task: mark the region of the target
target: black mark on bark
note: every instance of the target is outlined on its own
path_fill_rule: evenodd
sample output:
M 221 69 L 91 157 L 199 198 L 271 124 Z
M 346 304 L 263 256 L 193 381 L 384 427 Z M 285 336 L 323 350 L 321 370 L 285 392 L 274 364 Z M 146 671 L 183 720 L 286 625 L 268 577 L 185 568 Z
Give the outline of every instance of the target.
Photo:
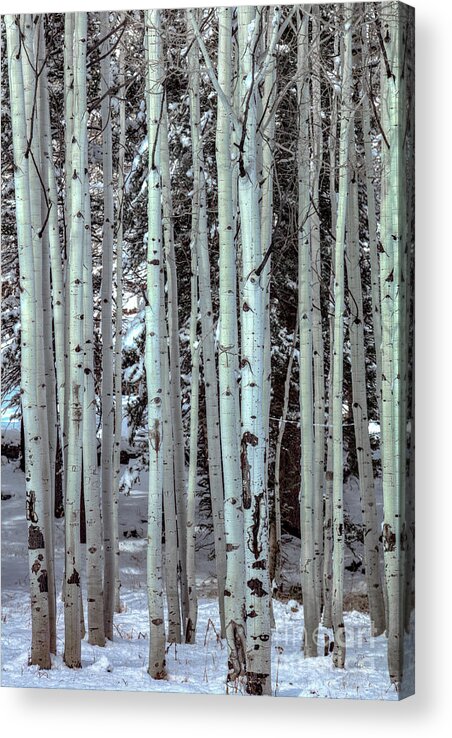
M 47 572 L 44 568 L 41 572 L 40 576 L 38 578 L 39 589 L 41 593 L 47 593 L 48 591 L 48 579 Z
M 38 526 L 30 525 L 28 532 L 28 548 L 32 550 L 37 549 L 42 549 L 45 547 L 43 534 L 41 530 Z
M 268 594 L 264 588 L 261 579 L 254 578 L 247 581 L 247 585 L 250 589 L 253 595 L 260 597 L 264 596 Z
M 394 551 L 396 547 L 396 538 L 395 534 L 392 530 L 391 526 L 388 524 L 383 524 L 383 538 L 384 550 L 390 552 Z
M 75 568 L 74 568 L 72 573 L 70 577 L 67 579 L 67 583 L 70 584 L 74 584 L 78 586 L 80 585 L 80 578 L 79 574 Z

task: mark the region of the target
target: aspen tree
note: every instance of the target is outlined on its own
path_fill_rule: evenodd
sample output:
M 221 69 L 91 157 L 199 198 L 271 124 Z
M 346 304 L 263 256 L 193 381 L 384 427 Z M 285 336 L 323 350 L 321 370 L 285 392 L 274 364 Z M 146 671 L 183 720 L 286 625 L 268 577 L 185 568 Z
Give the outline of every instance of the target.
M 258 180 L 261 192 L 258 201 L 260 219 L 262 215 L 263 203 L 262 198 L 264 181 L 263 166 L 263 138 L 261 125 L 262 121 L 264 108 L 262 97 L 265 93 L 262 89 L 259 89 L 256 98 L 256 168 Z M 255 12 L 254 27 L 256 30 L 254 37 L 253 56 L 256 62 L 261 59 L 264 53 L 264 45 L 267 41 L 266 37 L 265 16 L 267 9 L 263 6 L 255 6 Z M 265 75 L 268 76 L 268 67 Z M 264 77 L 264 83 L 262 87 L 266 86 Z M 263 397 L 266 391 L 263 390 Z M 261 233 L 262 231 L 262 222 L 261 224 Z
M 270 612 L 270 585 L 268 573 L 268 497 L 265 485 L 265 434 L 262 409 L 264 360 L 264 295 L 263 286 L 256 272 L 262 261 L 259 207 L 259 186 L 257 177 L 256 106 L 257 87 L 260 74 L 254 75 L 255 60 L 253 52 L 259 31 L 255 7 L 239 7 L 238 12 L 239 73 L 240 77 L 240 115 L 241 133 L 239 149 L 239 202 L 242 236 L 242 259 L 243 293 L 241 307 L 242 371 L 241 428 L 242 499 L 245 521 L 246 608 L 247 615 L 246 652 L 247 666 L 247 690 L 251 695 L 271 694 L 271 668 L 270 653 L 271 635 Z M 279 13 L 275 11 L 272 21 L 275 38 L 279 23 Z
M 188 611 L 187 616 L 184 620 L 184 635 L 186 643 L 195 643 L 197 618 L 196 563 L 195 559 L 196 551 L 196 506 L 199 412 L 199 384 L 200 342 L 198 334 L 198 300 L 197 277 L 198 262 L 197 255 L 197 222 L 200 210 L 193 206 L 192 210 L 191 231 L 191 301 L 190 326 L 191 378 L 190 407 L 189 447 L 188 489 L 187 498 L 187 531 L 186 572 L 188 588 Z M 195 205 L 197 195 L 195 191 L 193 205 Z
M 262 128 L 262 167 L 261 190 L 261 223 L 262 255 L 266 256 L 272 244 L 274 214 L 273 213 L 273 179 L 274 157 L 274 144 L 276 117 L 275 104 L 277 88 L 277 72 L 276 55 L 272 54 L 266 69 L 264 78 L 262 104 L 262 114 L 259 121 L 259 129 Z M 270 284 L 271 256 L 268 256 L 262 275 L 265 286 L 265 295 L 264 372 L 264 419 L 266 439 L 266 444 L 269 444 L 269 423 L 271 392 L 270 310 Z M 267 23 L 265 47 L 270 46 L 273 29 L 271 19 L 275 7 L 269 6 L 267 10 Z M 266 462 L 266 474 L 268 474 L 268 456 Z
M 94 372 L 94 324 L 93 307 L 94 303 L 93 286 L 93 264 L 91 226 L 91 208 L 89 186 L 88 150 L 85 145 L 85 164 L 83 172 L 84 218 L 83 302 L 84 376 L 83 411 L 83 479 L 86 531 L 87 609 L 88 621 L 88 641 L 93 645 L 105 646 L 103 599 L 103 553 L 100 476 L 97 457 L 95 377 Z
M 56 448 L 55 423 L 55 406 L 47 408 L 47 402 L 52 392 L 49 386 L 53 381 L 53 393 L 55 385 L 52 342 L 52 331 L 50 311 L 50 286 L 48 236 L 46 225 L 45 189 L 42 185 L 42 150 L 40 117 L 36 100 L 39 87 L 39 33 L 40 17 L 27 14 L 22 17 L 22 31 L 24 47 L 24 53 L 21 57 L 22 62 L 29 155 L 31 162 L 29 169 L 29 183 L 33 257 L 34 267 L 36 323 L 36 357 L 37 389 L 43 439 L 41 452 L 43 461 L 42 473 L 45 492 L 45 512 L 44 523 L 47 552 L 47 567 L 49 610 L 50 648 L 52 652 L 56 653 L 56 614 L 54 568 L 53 517 L 53 500 L 54 474 L 52 470 L 51 457 Z
M 43 86 L 46 76 L 46 61 L 44 30 L 44 16 L 39 16 L 34 21 L 34 73 L 37 78 L 34 85 L 36 91 L 35 114 L 35 131 L 39 136 L 39 149 L 40 159 L 36 164 L 39 170 L 39 188 L 41 195 L 41 223 L 40 227 L 42 260 L 42 300 L 45 389 L 47 415 L 50 474 L 49 522 L 51 538 L 51 548 L 53 548 L 53 529 L 52 522 L 55 505 L 55 475 L 58 427 L 57 416 L 56 380 L 53 330 L 52 321 L 52 311 L 49 219 L 52 206 L 56 208 L 58 204 L 48 199 L 47 167 L 52 165 L 51 132 L 45 112 L 46 104 L 46 96 Z
M 80 554 L 80 495 L 82 472 L 83 365 L 83 288 L 84 198 L 84 189 L 83 185 L 87 139 L 86 60 L 87 32 L 87 14 L 80 12 L 75 15 L 74 26 L 74 110 L 71 162 L 74 171 L 71 186 L 71 216 L 69 245 L 67 295 L 69 310 L 69 344 L 68 348 L 69 366 L 67 402 L 69 403 L 67 434 L 68 448 L 67 456 L 65 528 L 66 553 L 65 572 L 65 647 L 64 658 L 67 665 L 73 668 L 81 667 L 81 596 L 80 583 L 81 579 Z
M 333 665 L 339 668 L 344 668 L 346 651 L 345 628 L 343 620 L 344 541 L 343 486 L 343 423 L 342 414 L 343 392 L 344 326 L 344 268 L 345 234 L 348 192 L 348 166 L 349 130 L 353 116 L 352 89 L 352 25 L 353 5 L 345 2 L 344 9 L 340 120 L 339 157 L 339 187 L 336 219 L 334 263 L 334 317 L 333 350 L 332 404 L 333 488 L 333 576 L 332 615 L 334 638 Z
M 213 313 L 211 291 L 209 247 L 207 228 L 207 207 L 203 145 L 200 128 L 200 73 L 198 45 L 191 42 L 193 36 L 189 18 L 187 16 L 187 26 L 189 42 L 188 61 L 190 116 L 193 164 L 193 190 L 199 192 L 198 201 L 199 213 L 197 239 L 199 299 L 200 304 L 202 339 L 202 354 L 204 377 L 207 433 L 207 443 L 210 491 L 215 545 L 215 556 L 221 627 L 221 635 L 225 637 L 224 596 L 226 573 L 226 558 L 224 524 L 224 493 L 221 460 L 220 429 L 218 397 L 218 384 L 215 353 Z
M 68 241 L 70 229 L 71 185 L 71 181 L 72 173 L 70 169 L 71 157 L 71 145 L 74 121 L 74 112 L 73 108 L 74 100 L 74 33 L 75 13 L 65 13 L 64 40 L 64 88 L 65 92 L 64 101 L 65 133 L 65 202 L 65 211 L 66 241 Z
M 163 259 L 160 166 L 160 149 L 161 121 L 163 109 L 163 76 L 160 10 L 145 11 L 145 35 L 147 54 L 147 116 L 149 152 L 148 169 L 148 227 L 147 250 L 147 302 L 145 310 L 146 330 L 145 356 L 148 414 L 149 464 L 148 529 L 147 552 L 147 590 L 150 626 L 149 663 L 148 672 L 152 678 L 161 679 L 166 677 L 165 662 L 165 632 L 163 603 L 162 548 L 163 470 L 162 373 L 160 349 L 161 271 L 163 267 Z
M 121 471 L 122 408 L 122 320 L 123 304 L 122 295 L 123 289 L 122 264 L 124 229 L 124 208 L 125 204 L 124 167 L 126 139 L 125 46 L 121 44 L 119 51 L 119 63 L 118 84 L 120 89 L 119 108 L 118 176 L 117 185 L 118 196 L 117 201 L 117 218 L 118 222 L 116 238 L 116 303 L 114 357 L 114 431 L 113 454 L 113 497 L 115 506 L 117 511 L 119 504 L 119 490 Z M 116 518 L 115 529 L 115 560 L 114 608 L 117 613 L 121 612 L 120 594 L 119 555 L 118 522 Z M 121 20 L 125 21 L 125 14 L 121 13 Z
M 268 474 L 270 431 L 271 379 L 271 337 L 270 314 L 270 287 L 271 255 L 274 217 L 273 208 L 273 181 L 275 128 L 276 122 L 275 105 L 277 86 L 277 73 L 276 54 L 272 53 L 264 77 L 262 98 L 258 96 L 260 107 L 258 114 L 258 142 L 261 142 L 261 165 L 258 169 L 261 186 L 260 208 L 261 228 L 261 245 L 262 255 L 266 259 L 261 278 L 264 284 L 264 367 L 263 390 L 263 416 L 266 449 L 265 464 L 266 485 L 268 488 Z M 270 540 L 269 559 L 270 582 L 273 578 L 272 574 L 275 566 L 275 547 L 273 543 L 277 538 L 276 528 L 275 493 L 270 503 L 269 524 L 269 536 Z M 271 18 L 274 13 L 274 7 L 262 8 L 262 20 L 267 17 L 266 30 L 262 34 L 265 49 L 270 46 L 273 30 Z M 272 628 L 274 623 L 272 611 Z
M 304 625 L 303 648 L 305 657 L 317 656 L 317 630 L 319 619 L 319 609 L 317 605 L 315 581 L 314 516 L 315 503 L 314 494 L 314 458 L 312 352 L 312 282 L 310 178 L 309 123 L 310 92 L 309 87 L 309 38 L 308 34 L 309 8 L 299 19 L 298 50 L 298 74 L 297 81 L 298 103 L 298 268 L 299 280 L 298 304 L 300 333 L 300 403 L 301 459 L 300 521 L 302 542 L 301 559 L 301 578 L 303 597 Z
M 414 81 L 413 58 L 413 48 L 414 44 L 413 31 L 414 19 L 410 18 L 411 8 L 407 6 L 399 10 L 399 22 L 400 52 L 406 59 L 406 73 L 401 63 L 399 105 L 400 152 L 398 162 L 406 184 L 404 190 L 399 179 L 399 201 L 398 216 L 400 220 L 399 237 L 400 247 L 399 264 L 393 275 L 398 280 L 398 309 L 397 330 L 395 334 L 397 351 L 395 357 L 398 370 L 396 377 L 399 381 L 398 401 L 399 413 L 395 407 L 395 419 L 399 431 L 398 446 L 399 462 L 398 473 L 401 517 L 400 526 L 400 601 L 401 615 L 400 628 L 402 644 L 402 665 L 405 657 L 403 640 L 406 631 L 410 631 L 406 619 L 409 608 L 406 599 L 409 594 L 405 581 L 407 560 L 411 557 L 409 550 L 413 543 L 407 536 L 413 532 L 408 527 L 410 513 L 409 509 L 413 502 L 414 491 L 410 486 L 409 436 L 412 430 L 407 428 L 413 417 L 409 394 L 409 364 L 415 354 L 410 354 L 410 323 L 412 276 L 412 214 L 414 210 L 414 194 L 413 190 L 414 170 L 414 158 L 412 122 L 414 111 L 410 110 L 412 89 Z M 408 680 L 401 679 L 399 690 L 403 691 Z M 407 662 L 402 669 L 402 678 L 407 671 Z M 412 658 L 410 649 L 406 655 Z
M 231 122 L 227 111 L 219 100 L 217 110 L 216 149 L 218 192 L 219 244 L 220 254 L 220 289 L 219 377 L 221 441 L 224 485 L 224 511 L 226 554 L 225 607 L 226 635 L 228 643 L 228 679 L 232 681 L 245 674 L 245 632 L 244 611 L 245 599 L 244 578 L 245 574 L 243 512 L 242 502 L 238 493 L 241 488 L 240 445 L 237 429 L 240 419 L 240 400 L 237 380 L 239 363 L 236 254 L 233 203 L 233 178 L 231 158 Z M 220 8 L 219 13 L 218 81 L 228 100 L 232 98 L 231 60 L 232 56 L 232 8 Z
M 364 337 L 364 319 L 360 264 L 359 222 L 358 186 L 354 132 L 354 128 L 351 124 L 350 129 L 349 158 L 349 182 L 346 267 L 350 309 L 349 328 L 351 359 L 353 413 L 361 501 L 364 529 L 364 559 L 368 601 L 373 635 L 377 636 L 385 631 L 385 614 L 380 573 L 380 550 L 378 524 L 373 476 L 372 455 L 369 438 L 366 387 L 366 371 Z
M 380 220 L 382 250 L 380 254 L 380 289 L 382 332 L 381 359 L 382 365 L 381 400 L 382 468 L 384 512 L 383 529 L 384 562 L 388 613 L 387 619 L 389 677 L 397 689 L 401 688 L 403 673 L 404 564 L 405 528 L 406 420 L 403 406 L 406 400 L 403 396 L 404 363 L 400 353 L 406 349 L 401 345 L 405 309 L 403 281 L 407 278 L 404 273 L 406 246 L 405 187 L 404 176 L 405 172 L 404 153 L 406 114 L 406 81 L 403 61 L 405 56 L 407 12 L 398 2 L 384 2 L 381 13 L 381 32 L 383 39 L 385 56 L 381 63 L 381 123 L 387 139 L 382 146 Z
M 328 400 L 326 465 L 325 482 L 324 540 L 323 577 L 323 601 L 322 622 L 325 627 L 333 628 L 332 615 L 332 595 L 333 575 L 332 564 L 333 542 L 333 423 L 332 406 L 334 345 L 333 340 L 334 325 L 333 314 L 334 309 L 332 307 L 329 320 L 330 340 L 330 353 L 329 370 L 327 384 Z M 334 289 L 334 278 L 332 274 L 331 289 Z
M 65 364 L 64 349 L 65 295 L 61 245 L 59 231 L 58 206 L 58 199 L 54 164 L 53 159 L 49 96 L 47 76 L 47 66 L 44 25 L 41 21 L 39 28 L 39 39 L 40 69 L 38 102 L 40 119 L 42 150 L 42 177 L 46 194 L 46 213 L 48 220 L 47 232 L 49 243 L 49 250 L 52 290 L 52 307 L 55 354 L 56 401 L 58 410 L 57 423 L 57 432 L 59 436 L 60 450 L 63 446 L 62 427 L 64 412 Z M 64 468 L 62 486 L 64 490 Z
M 376 363 L 376 386 L 378 407 L 381 417 L 381 316 L 380 301 L 377 220 L 375 196 L 374 171 L 372 147 L 372 134 L 369 95 L 372 83 L 370 68 L 366 74 L 362 100 L 362 126 L 364 146 L 364 176 L 366 189 L 368 234 L 371 274 L 372 324 L 374 339 Z M 364 26 L 363 33 L 363 67 L 364 73 L 369 62 L 368 55 L 368 45 L 366 36 L 369 27 Z
M 233 199 L 232 204 L 234 219 L 234 231 L 236 243 L 237 275 L 237 282 L 238 304 L 241 305 L 243 294 L 242 252 L 241 239 L 240 216 L 239 208 L 238 191 L 239 170 L 238 166 L 239 158 L 239 148 L 241 137 L 241 127 L 239 122 L 240 100 L 240 88 L 241 88 L 239 76 L 239 51 L 237 37 L 235 34 L 234 39 L 234 52 L 232 60 L 232 109 L 233 117 L 230 114 L 232 130 L 232 151 L 231 155 L 232 171 L 232 195 Z M 240 412 L 239 412 L 237 433 L 240 438 L 241 428 Z
M 73 170 L 71 161 L 74 118 L 74 31 L 75 13 L 66 13 L 64 20 L 64 101 L 65 129 L 64 190 L 65 246 L 64 281 L 66 296 L 68 292 L 68 275 L 69 261 L 68 257 L 71 223 L 71 187 Z M 69 389 L 69 355 L 65 351 L 65 383 L 62 394 L 63 404 L 61 419 L 63 443 L 62 447 L 63 463 L 63 471 L 67 466 L 67 453 L 68 445 L 66 432 L 68 421 L 69 403 L 67 399 L 67 393 Z M 69 340 L 69 302 L 66 297 L 64 308 L 65 312 L 64 333 L 64 344 L 67 345 Z M 63 497 L 65 506 L 65 497 L 67 485 L 67 480 L 64 475 Z M 63 598 L 65 588 L 63 583 Z
M 117 502 L 113 494 L 113 448 L 114 414 L 112 290 L 114 218 L 112 155 L 112 134 L 110 92 L 111 85 L 110 54 L 110 38 L 106 38 L 101 47 L 101 95 L 103 191 L 102 272 L 101 299 L 102 363 L 102 393 L 101 397 L 102 419 L 101 473 L 103 524 L 104 540 L 104 626 L 106 639 L 113 640 L 113 616 L 115 600 L 115 563 L 117 527 Z M 110 31 L 109 12 L 101 12 L 101 36 L 106 37 Z
M 44 522 L 47 492 L 43 483 L 43 457 L 42 450 L 45 443 L 38 404 L 36 364 L 36 324 L 37 318 L 32 241 L 31 209 L 30 205 L 28 144 L 22 63 L 23 48 L 22 44 L 19 16 L 5 15 L 8 62 L 8 68 L 13 144 L 15 198 L 17 217 L 17 234 L 19 262 L 21 325 L 21 404 L 24 423 L 26 502 L 28 529 L 28 549 L 31 604 L 31 644 L 30 663 L 46 669 L 51 668 L 47 553 Z
M 327 383 L 328 409 L 325 487 L 324 536 L 323 579 L 323 605 L 322 622 L 325 627 L 332 628 L 332 589 L 333 581 L 332 562 L 333 540 L 333 418 L 333 373 L 334 349 L 334 245 L 331 250 L 331 259 L 329 293 L 329 337 L 330 341 L 328 378 Z M 329 158 L 329 198 L 331 214 L 331 233 L 336 233 L 337 209 L 336 174 L 338 107 L 338 97 L 333 89 L 330 99 L 330 129 L 328 138 Z M 336 35 L 334 42 L 334 57 L 338 58 L 339 43 Z
M 178 565 L 179 561 L 177 539 L 177 526 L 174 479 L 173 438 L 171 403 L 171 377 L 169 371 L 168 340 L 167 322 L 165 306 L 165 293 L 164 272 L 162 268 L 160 275 L 160 348 L 162 377 L 163 417 L 162 421 L 163 429 L 162 445 L 163 463 L 163 500 L 165 535 L 165 583 L 168 612 L 168 625 L 167 642 L 172 643 L 181 643 L 181 613 L 178 584 Z M 162 137 L 165 133 L 165 127 L 162 125 Z
M 314 540 L 316 605 L 319 619 L 321 607 L 322 592 L 323 550 L 323 500 L 325 468 L 325 397 L 324 350 L 322 328 L 321 276 L 322 272 L 320 218 L 320 178 L 322 170 L 323 148 L 321 81 L 322 74 L 320 40 L 321 27 L 319 15 L 321 9 L 317 6 L 312 6 L 311 33 L 312 64 L 311 85 L 312 103 L 311 126 L 311 191 L 312 203 L 310 219 L 311 225 L 311 266 L 312 288 L 312 342 L 314 379 L 313 384 L 314 424 Z
M 162 201 L 162 223 L 164 238 L 169 340 L 169 360 L 171 376 L 170 386 L 173 442 L 174 482 L 176 505 L 178 548 L 178 560 L 181 595 L 182 622 L 186 622 L 188 615 L 187 548 L 187 506 L 184 429 L 182 420 L 179 322 L 178 287 L 174 235 L 174 217 L 171 190 L 170 165 L 168 138 L 168 112 L 165 104 L 162 120 L 161 153 Z
M 43 459 L 43 484 L 45 491 L 45 514 L 44 523 L 47 552 L 47 570 L 49 605 L 50 650 L 56 654 L 56 617 L 54 565 L 53 518 L 53 499 L 56 441 L 56 411 L 50 285 L 49 246 L 47 224 L 47 204 L 45 186 L 43 179 L 43 150 L 39 92 L 39 80 L 42 63 L 39 44 L 41 17 L 26 14 L 22 17 L 22 35 L 25 53 L 21 56 L 22 64 L 27 124 L 28 147 L 30 159 L 29 177 L 30 201 L 36 308 L 36 359 L 37 389 L 43 441 L 42 455 Z

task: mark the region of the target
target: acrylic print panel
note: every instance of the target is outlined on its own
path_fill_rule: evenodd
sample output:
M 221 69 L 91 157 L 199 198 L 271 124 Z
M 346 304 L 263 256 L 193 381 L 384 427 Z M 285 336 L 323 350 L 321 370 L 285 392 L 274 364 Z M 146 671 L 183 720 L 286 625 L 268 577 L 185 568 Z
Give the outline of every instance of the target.
M 398 700 L 414 690 L 414 434 L 413 408 L 414 222 L 414 11 L 401 3 L 385 2 L 2 16 L 2 213 L 3 225 L 2 568 L 2 686 Z

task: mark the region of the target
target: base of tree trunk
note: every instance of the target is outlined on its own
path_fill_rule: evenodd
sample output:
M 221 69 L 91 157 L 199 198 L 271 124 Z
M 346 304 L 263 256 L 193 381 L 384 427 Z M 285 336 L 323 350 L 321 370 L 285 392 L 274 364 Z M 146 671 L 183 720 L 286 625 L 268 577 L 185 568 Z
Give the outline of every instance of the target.
M 270 695 L 271 693 L 270 677 L 268 674 L 264 674 L 252 672 L 247 672 L 247 683 L 246 690 L 247 694 L 254 696 L 259 696 Z
M 332 657 L 333 665 L 337 668 L 344 668 L 345 666 L 346 647 L 345 642 L 345 627 L 342 622 L 334 631 L 334 644 Z

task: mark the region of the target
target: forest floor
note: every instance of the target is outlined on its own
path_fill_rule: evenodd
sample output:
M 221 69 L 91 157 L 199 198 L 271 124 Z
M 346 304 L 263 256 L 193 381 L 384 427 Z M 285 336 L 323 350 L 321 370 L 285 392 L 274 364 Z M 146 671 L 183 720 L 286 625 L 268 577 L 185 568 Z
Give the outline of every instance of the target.
M 119 509 L 122 613 L 115 615 L 114 640 L 104 648 L 92 646 L 85 639 L 82 644 L 82 670 L 71 670 L 65 666 L 62 659 L 64 627 L 63 604 L 58 596 L 58 655 L 53 657 L 51 670 L 47 671 L 28 666 L 31 627 L 27 567 L 25 504 L 25 481 L 16 461 L 2 458 L 2 598 L 1 635 L 2 651 L 1 686 L 104 690 L 148 691 L 222 694 L 226 692 L 227 645 L 219 636 L 219 618 L 216 600 L 215 563 L 210 555 L 209 539 L 203 529 L 199 529 L 197 558 L 198 584 L 198 617 L 196 645 L 172 645 L 167 648 L 168 680 L 154 681 L 147 673 L 148 649 L 148 618 L 146 592 L 146 520 L 147 498 L 145 473 L 128 496 L 121 495 Z M 330 655 L 304 659 L 301 652 L 301 637 L 303 626 L 303 607 L 294 599 L 273 602 L 276 627 L 272 635 L 272 692 L 278 696 L 292 696 L 396 700 L 395 688 L 390 684 L 386 663 L 386 641 L 384 636 L 372 639 L 368 614 L 354 610 L 345 613 L 347 652 L 345 670 L 334 669 Z M 284 536 L 285 576 L 288 581 L 296 576 L 298 556 L 297 540 Z M 61 589 L 63 552 L 63 520 L 56 521 L 57 590 Z M 351 602 L 362 600 L 360 582 L 349 576 L 348 589 L 353 592 Z M 322 626 L 319 631 L 319 653 L 324 654 L 325 636 L 332 637 Z M 237 685 L 233 692 L 243 694 L 243 685 Z

